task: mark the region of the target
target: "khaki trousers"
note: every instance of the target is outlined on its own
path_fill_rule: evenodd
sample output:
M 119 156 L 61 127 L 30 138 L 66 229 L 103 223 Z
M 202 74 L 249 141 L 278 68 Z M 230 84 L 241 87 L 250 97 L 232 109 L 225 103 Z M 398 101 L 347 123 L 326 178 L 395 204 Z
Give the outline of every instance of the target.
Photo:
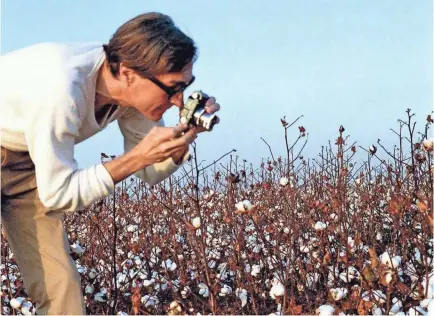
M 86 313 L 81 287 L 80 277 L 75 264 L 70 255 L 70 247 L 63 224 L 64 212 L 49 212 L 39 200 L 35 176 L 35 167 L 28 152 L 16 152 L 1 147 L 1 223 L 8 242 L 16 259 L 28 295 L 36 304 L 38 314 L 81 315 Z

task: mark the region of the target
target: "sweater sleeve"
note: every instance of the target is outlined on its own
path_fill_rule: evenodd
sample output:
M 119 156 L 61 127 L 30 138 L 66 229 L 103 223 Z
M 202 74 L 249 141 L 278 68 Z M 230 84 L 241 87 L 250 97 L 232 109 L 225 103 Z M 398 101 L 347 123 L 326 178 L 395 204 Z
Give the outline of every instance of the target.
M 42 203 L 50 210 L 60 210 L 72 212 L 85 207 L 106 196 L 114 191 L 114 182 L 103 164 L 98 164 L 86 169 L 78 169 L 77 163 L 74 159 L 74 152 L 75 138 L 78 134 L 81 123 L 79 109 L 76 103 L 68 93 L 53 93 L 53 96 L 46 98 L 38 98 L 37 102 L 29 101 L 29 114 L 25 135 L 30 156 L 34 163 L 39 197 Z
M 150 131 L 155 125 L 164 126 L 164 122 L 162 119 L 157 123 L 147 119 L 138 111 L 134 110 L 133 114 L 125 115 L 117 120 L 124 139 L 124 148 L 125 152 L 129 151 L 141 141 Z M 188 151 L 184 156 L 180 165 L 175 164 L 172 158 L 170 158 L 162 162 L 154 164 L 136 172 L 134 175 L 151 185 L 154 185 L 162 181 L 167 178 L 172 174 L 189 158 L 190 154 Z

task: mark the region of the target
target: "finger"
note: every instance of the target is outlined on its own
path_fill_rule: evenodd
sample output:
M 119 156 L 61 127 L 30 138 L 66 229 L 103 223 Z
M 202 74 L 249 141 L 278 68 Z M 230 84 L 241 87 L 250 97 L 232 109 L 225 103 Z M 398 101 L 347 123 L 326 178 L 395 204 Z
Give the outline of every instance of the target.
M 206 112 L 210 114 L 214 113 L 220 110 L 220 105 L 217 103 L 215 103 L 205 107 Z
M 171 151 L 174 149 L 179 149 L 180 147 L 184 147 L 190 145 L 197 137 L 197 131 L 193 129 L 191 129 L 188 131 L 183 135 L 177 138 L 173 139 L 169 141 L 164 144 L 165 150 L 163 151 Z
M 173 129 L 172 133 L 172 137 L 170 138 L 177 138 L 181 136 L 188 128 L 188 125 L 186 124 L 179 124 L 172 128 Z
M 208 107 L 206 106 L 211 106 L 211 105 L 216 103 L 216 101 L 215 97 L 212 97 L 212 96 L 206 101 L 205 106 Z

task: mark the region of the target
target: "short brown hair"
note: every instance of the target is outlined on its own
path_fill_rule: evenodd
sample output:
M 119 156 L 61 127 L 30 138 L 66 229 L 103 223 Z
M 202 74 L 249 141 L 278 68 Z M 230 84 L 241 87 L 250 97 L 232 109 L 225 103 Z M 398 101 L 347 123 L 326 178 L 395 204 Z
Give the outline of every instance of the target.
M 188 64 L 195 61 L 197 57 L 197 49 L 193 40 L 185 34 L 177 27 L 169 16 L 159 13 L 152 12 L 139 15 L 120 26 L 111 38 L 108 44 L 103 46 L 111 72 L 116 78 L 119 73 L 119 65 L 121 62 L 127 67 L 134 70 L 139 74 L 145 77 L 166 73 L 182 71 Z

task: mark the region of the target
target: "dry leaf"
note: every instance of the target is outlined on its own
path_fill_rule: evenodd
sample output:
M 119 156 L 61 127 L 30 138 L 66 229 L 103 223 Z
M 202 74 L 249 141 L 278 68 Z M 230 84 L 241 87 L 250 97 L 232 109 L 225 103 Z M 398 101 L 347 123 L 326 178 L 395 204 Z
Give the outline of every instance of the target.
M 362 299 L 361 301 L 360 299 L 357 309 L 357 311 L 359 315 L 370 315 L 370 311 L 372 308 L 374 304 L 374 303 L 370 301 L 366 301 Z
M 363 277 L 370 283 L 374 282 L 378 279 L 378 275 L 375 269 L 369 264 L 363 268 L 362 273 Z
M 141 301 L 140 289 L 139 287 L 135 287 L 134 289 L 133 287 L 132 293 L 133 293 L 131 297 L 132 306 L 134 315 L 138 315 L 139 313 L 139 308 Z
M 422 212 L 426 212 L 428 210 L 428 206 L 426 202 L 427 201 L 419 201 L 417 204 L 418 209 Z
M 410 289 L 403 283 L 399 281 L 398 283 L 397 281 L 396 287 L 398 291 L 404 295 L 408 295 L 410 293 Z
M 294 315 L 300 315 L 302 312 L 302 305 L 296 305 L 296 303 L 293 297 L 291 297 L 290 300 L 288 308 L 289 310 L 289 314 Z

